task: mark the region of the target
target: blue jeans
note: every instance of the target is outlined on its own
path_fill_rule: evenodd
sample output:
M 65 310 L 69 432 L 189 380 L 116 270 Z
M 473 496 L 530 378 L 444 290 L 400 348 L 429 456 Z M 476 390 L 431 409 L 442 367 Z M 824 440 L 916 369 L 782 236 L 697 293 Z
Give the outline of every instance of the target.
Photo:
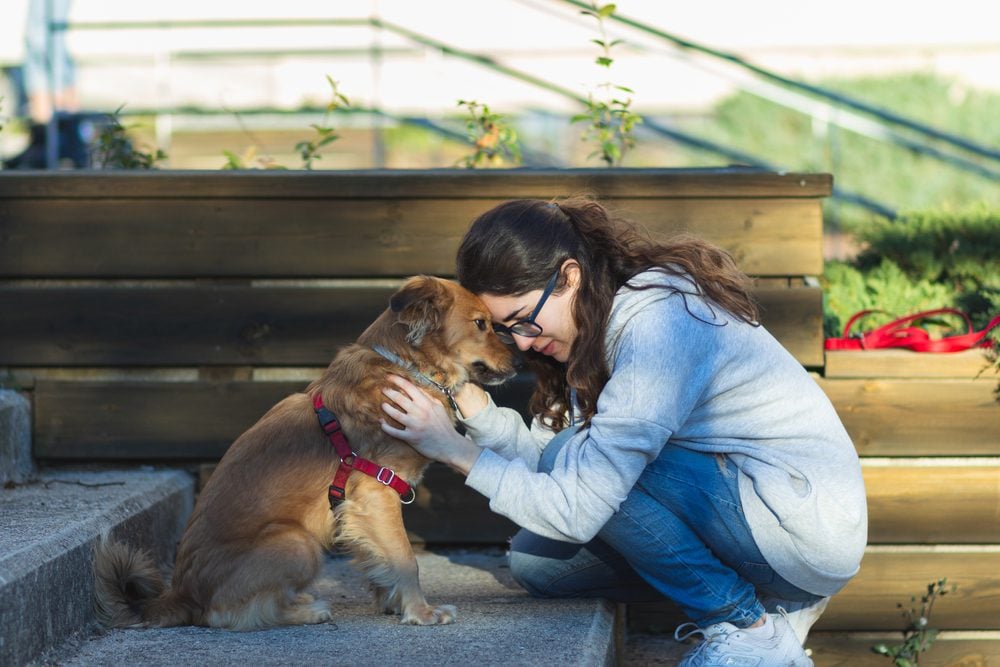
M 670 598 L 700 627 L 723 621 L 746 628 L 765 613 L 758 594 L 803 602 L 817 600 L 821 597 L 801 590 L 779 577 L 759 552 L 743 513 L 738 490 L 736 466 L 727 458 L 691 450 L 667 443 L 658 459 L 649 464 L 618 511 L 610 518 L 594 540 L 586 544 L 574 544 L 548 539 L 523 529 L 512 539 L 510 565 L 514 578 L 536 597 L 605 597 L 622 603 Z M 557 453 L 575 429 L 566 429 L 550 441 L 539 462 L 539 472 L 549 472 Z

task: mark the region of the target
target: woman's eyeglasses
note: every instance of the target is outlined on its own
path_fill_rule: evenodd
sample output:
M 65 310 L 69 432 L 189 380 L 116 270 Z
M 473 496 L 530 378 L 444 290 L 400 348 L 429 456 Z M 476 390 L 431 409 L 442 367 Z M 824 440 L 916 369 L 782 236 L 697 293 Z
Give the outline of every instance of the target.
M 510 327 L 493 322 L 493 330 L 504 343 L 514 343 L 513 335 L 532 338 L 537 337 L 542 334 L 543 328 L 539 325 L 535 321 L 547 299 L 556 287 L 560 272 L 558 268 L 547 283 L 537 304 L 529 317 L 515 321 Z

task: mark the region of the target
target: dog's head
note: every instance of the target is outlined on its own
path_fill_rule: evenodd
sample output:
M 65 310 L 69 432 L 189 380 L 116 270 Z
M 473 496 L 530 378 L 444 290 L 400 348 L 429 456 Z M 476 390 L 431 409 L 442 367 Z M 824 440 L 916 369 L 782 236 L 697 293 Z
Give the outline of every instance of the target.
M 397 323 L 407 326 L 406 340 L 433 366 L 454 376 L 452 380 L 458 385 L 470 379 L 482 384 L 500 384 L 515 375 L 513 351 L 493 333 L 490 314 L 479 297 L 452 281 L 426 276 L 416 276 L 408 280 L 390 299 L 390 309 L 396 316 Z

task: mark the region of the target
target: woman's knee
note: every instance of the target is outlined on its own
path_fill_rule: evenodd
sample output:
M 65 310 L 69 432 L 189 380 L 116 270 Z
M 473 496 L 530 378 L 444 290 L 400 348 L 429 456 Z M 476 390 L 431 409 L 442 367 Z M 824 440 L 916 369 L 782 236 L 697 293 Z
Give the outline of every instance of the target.
M 509 558 L 509 566 L 511 575 L 515 582 L 523 588 L 534 598 L 554 597 L 548 592 L 553 579 L 543 566 L 545 559 L 515 550 L 511 550 Z

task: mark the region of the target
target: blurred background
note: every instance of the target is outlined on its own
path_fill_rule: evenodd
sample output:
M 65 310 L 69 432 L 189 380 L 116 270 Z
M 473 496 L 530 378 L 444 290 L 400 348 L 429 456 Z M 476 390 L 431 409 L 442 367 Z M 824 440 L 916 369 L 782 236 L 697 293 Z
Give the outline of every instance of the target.
M 5 0 L 0 27 L 0 153 L 6 168 L 91 166 L 93 146 L 117 132 L 159 169 L 282 168 L 342 169 L 454 167 L 470 154 L 468 101 L 483 105 L 515 134 L 521 155 L 497 166 L 603 167 L 591 144 L 581 139 L 587 122 L 571 122 L 594 96 L 611 91 L 644 121 L 634 129 L 635 144 L 619 161 L 623 167 L 691 167 L 742 164 L 782 171 L 830 172 L 836 176 L 837 194 L 828 202 L 827 219 L 832 228 L 874 216 L 892 217 L 906 210 L 1000 203 L 1000 49 L 995 5 L 985 0 L 954 0 L 946 4 L 859 0 L 820 5 L 789 0 L 674 2 L 622 0 L 603 21 L 580 13 L 591 4 L 569 0 L 413 1 L 405 0 L 226 2 L 220 0 L 120 3 L 93 0 Z M 609 67 L 595 64 L 603 49 L 594 39 L 611 45 Z M 46 137 L 61 141 L 59 153 L 46 155 Z M 300 154 L 303 140 L 316 147 L 312 161 Z

